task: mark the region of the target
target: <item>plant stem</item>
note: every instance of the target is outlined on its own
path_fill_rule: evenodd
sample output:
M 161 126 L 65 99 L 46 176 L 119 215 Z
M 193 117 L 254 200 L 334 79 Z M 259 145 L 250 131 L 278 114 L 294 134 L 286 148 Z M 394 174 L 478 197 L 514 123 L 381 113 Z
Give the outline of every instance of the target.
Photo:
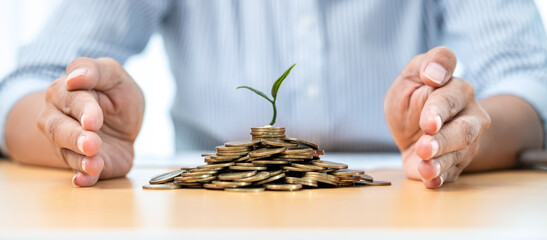
M 275 103 L 275 99 L 274 101 L 271 101 L 273 108 L 273 116 L 272 120 L 269 125 L 272 126 L 275 124 L 276 119 L 277 111 Z

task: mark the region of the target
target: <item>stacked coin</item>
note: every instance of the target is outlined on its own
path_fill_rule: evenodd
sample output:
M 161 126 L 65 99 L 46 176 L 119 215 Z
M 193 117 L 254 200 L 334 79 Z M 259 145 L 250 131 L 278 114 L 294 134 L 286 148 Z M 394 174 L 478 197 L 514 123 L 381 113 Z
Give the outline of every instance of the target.
M 321 160 L 320 158 L 324 153 L 317 144 L 296 138 L 286 138 L 285 133 L 285 128 L 263 127 L 261 128 L 251 128 L 251 139 L 229 142 L 216 147 L 216 152 L 203 154 L 205 165 L 173 171 L 152 178 L 149 185 L 142 186 L 146 189 L 207 188 L 205 189 L 247 192 L 255 192 L 267 190 L 295 191 L 305 188 L 332 187 L 346 187 L 358 185 L 374 185 L 379 186 L 390 185 L 390 182 L 376 181 L 362 170 L 349 170 L 347 164 Z

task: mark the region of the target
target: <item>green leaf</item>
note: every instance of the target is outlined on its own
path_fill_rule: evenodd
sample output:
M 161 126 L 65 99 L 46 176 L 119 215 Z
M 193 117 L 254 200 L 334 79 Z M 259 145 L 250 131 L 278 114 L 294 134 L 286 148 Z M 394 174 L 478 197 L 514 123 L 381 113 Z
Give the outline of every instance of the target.
M 255 89 L 248 86 L 240 86 L 236 88 L 236 90 L 242 88 L 244 88 L 252 91 L 261 96 L 270 102 L 273 103 L 273 100 L 269 99 L 267 95 L 260 91 Z
M 280 76 L 274 83 L 271 90 L 272 97 L 274 98 L 273 101 L 275 101 L 277 96 L 277 93 L 281 85 L 285 78 L 286 78 L 293 68 L 293 67 L 297 65 L 297 63 L 295 63 Z

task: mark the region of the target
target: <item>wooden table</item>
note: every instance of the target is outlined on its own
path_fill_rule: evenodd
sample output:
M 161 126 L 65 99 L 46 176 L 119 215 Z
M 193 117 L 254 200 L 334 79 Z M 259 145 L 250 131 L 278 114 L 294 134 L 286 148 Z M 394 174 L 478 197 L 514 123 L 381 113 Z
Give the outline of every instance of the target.
M 188 239 L 205 238 L 213 239 L 226 238 L 278 239 L 300 237 L 329 238 L 360 235 L 376 239 L 389 238 L 424 238 L 439 239 L 490 238 L 513 238 L 518 239 L 547 238 L 547 172 L 518 170 L 465 175 L 456 182 L 437 190 L 426 190 L 420 182 L 406 179 L 401 170 L 386 170 L 369 172 L 375 179 L 392 181 L 392 187 L 362 187 L 306 190 L 295 192 L 275 192 L 243 193 L 193 189 L 167 190 L 143 190 L 142 186 L 151 176 L 168 170 L 155 168 L 134 168 L 126 178 L 98 182 L 94 188 L 74 188 L 70 181 L 73 175 L 72 171 L 19 165 L 0 159 L 0 238 L 29 238 L 76 239 L 110 236 L 116 238 L 146 239 L 184 236 Z

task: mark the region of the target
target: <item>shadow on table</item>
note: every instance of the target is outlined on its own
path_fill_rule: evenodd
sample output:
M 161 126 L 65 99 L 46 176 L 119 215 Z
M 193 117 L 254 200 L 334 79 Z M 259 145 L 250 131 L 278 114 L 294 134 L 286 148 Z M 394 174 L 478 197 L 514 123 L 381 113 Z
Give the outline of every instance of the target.
M 132 180 L 126 177 L 122 177 L 124 178 L 119 178 L 99 181 L 94 187 L 98 189 L 129 189 L 133 188 L 134 184 L 133 184 Z

